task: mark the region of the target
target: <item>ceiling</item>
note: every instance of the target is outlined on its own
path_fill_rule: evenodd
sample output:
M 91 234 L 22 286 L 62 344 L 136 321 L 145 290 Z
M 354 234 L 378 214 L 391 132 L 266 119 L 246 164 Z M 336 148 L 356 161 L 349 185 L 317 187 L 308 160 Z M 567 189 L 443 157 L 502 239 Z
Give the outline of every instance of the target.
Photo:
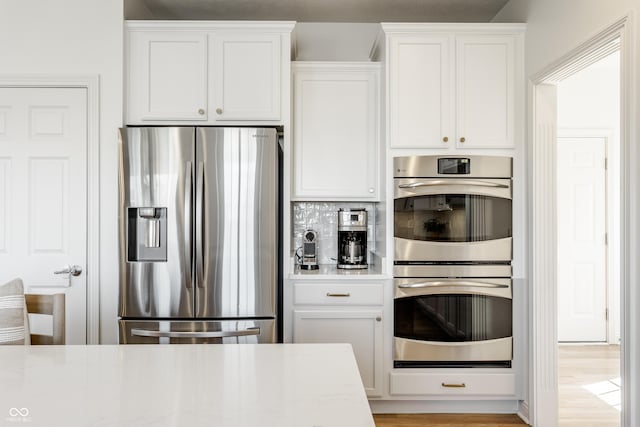
M 489 22 L 509 0 L 124 0 L 125 19 L 236 20 L 288 20 L 302 22 L 343 22 L 364 23 L 387 22 Z

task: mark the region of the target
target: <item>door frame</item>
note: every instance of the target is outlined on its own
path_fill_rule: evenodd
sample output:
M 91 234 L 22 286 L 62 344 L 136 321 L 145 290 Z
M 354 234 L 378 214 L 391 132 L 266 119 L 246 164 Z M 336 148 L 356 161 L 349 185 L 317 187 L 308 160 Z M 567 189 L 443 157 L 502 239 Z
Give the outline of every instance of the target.
M 536 105 L 549 97 L 548 85 L 560 81 L 609 54 L 619 49 L 621 66 L 620 153 L 621 195 L 630 195 L 621 199 L 621 244 L 620 251 L 621 273 L 621 329 L 622 427 L 636 426 L 640 420 L 640 410 L 635 404 L 639 398 L 640 364 L 639 357 L 640 349 L 638 324 L 640 315 L 631 309 L 640 307 L 640 291 L 630 285 L 640 281 L 640 270 L 634 262 L 640 248 L 640 242 L 633 237 L 640 232 L 639 212 L 640 196 L 630 192 L 631 184 L 639 180 L 640 150 L 633 145 L 638 129 L 635 123 L 636 87 L 634 32 L 633 16 L 626 15 L 592 38 L 529 78 L 528 93 L 530 117 L 528 132 L 528 167 L 529 173 L 528 198 L 531 208 L 529 222 L 529 316 L 530 349 L 529 378 L 529 418 L 534 426 L 556 426 L 558 420 L 557 352 L 557 283 L 555 266 L 556 260 L 555 171 L 549 177 L 549 167 L 555 167 L 556 158 L 555 145 L 557 129 L 544 128 L 537 118 Z
M 73 75 L 40 74 L 36 75 L 0 75 L 0 88 L 84 88 L 87 92 L 87 104 L 86 108 L 87 128 L 87 227 L 86 268 L 87 290 L 86 313 L 87 327 L 86 340 L 87 344 L 99 344 L 99 331 L 100 307 L 99 302 L 100 252 L 100 171 L 99 104 L 99 77 L 95 75 Z
M 616 337 L 615 320 L 619 318 L 620 306 L 619 301 L 616 307 L 613 303 L 616 294 L 612 285 L 614 282 L 614 276 L 612 266 L 615 259 L 613 250 L 613 246 L 620 243 L 619 239 L 612 239 L 612 229 L 616 224 L 609 208 L 612 202 L 612 195 L 610 189 L 610 185 L 615 179 L 620 177 L 621 169 L 618 167 L 617 175 L 613 175 L 611 165 L 613 161 L 621 162 L 619 156 L 612 157 L 613 150 L 611 144 L 614 139 L 614 131 L 609 128 L 578 128 L 570 127 L 566 128 L 558 128 L 556 141 L 560 138 L 599 138 L 604 139 L 605 149 L 605 160 L 607 163 L 607 167 L 605 171 L 605 232 L 608 236 L 608 241 L 605 248 L 605 266 L 606 288 L 605 292 L 607 300 L 606 307 L 608 311 L 608 315 L 606 329 L 606 340 L 605 344 L 620 344 Z

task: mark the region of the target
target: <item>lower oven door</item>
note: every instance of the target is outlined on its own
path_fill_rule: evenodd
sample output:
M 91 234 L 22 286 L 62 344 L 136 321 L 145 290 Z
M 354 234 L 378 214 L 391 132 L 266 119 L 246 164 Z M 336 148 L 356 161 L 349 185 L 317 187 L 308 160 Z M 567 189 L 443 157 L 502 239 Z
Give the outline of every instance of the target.
M 239 320 L 209 321 L 187 321 L 174 320 L 170 321 L 154 320 L 119 320 L 120 344 L 224 344 L 246 343 L 251 344 L 276 342 L 276 323 L 274 319 L 241 319 Z
M 412 279 L 395 279 L 394 318 L 394 363 L 395 367 L 440 366 L 463 366 L 486 365 L 509 366 L 512 358 L 512 295 L 511 280 L 506 278 L 460 279 Z

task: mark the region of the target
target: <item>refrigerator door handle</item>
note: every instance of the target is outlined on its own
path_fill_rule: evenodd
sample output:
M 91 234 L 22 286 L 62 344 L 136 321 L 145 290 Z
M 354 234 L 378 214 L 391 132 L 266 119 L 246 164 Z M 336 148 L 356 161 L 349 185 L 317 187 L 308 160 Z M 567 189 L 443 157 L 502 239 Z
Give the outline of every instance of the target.
M 184 247 L 186 263 L 187 277 L 186 285 L 187 289 L 193 289 L 192 276 L 192 264 L 191 260 L 192 256 L 191 238 L 192 234 L 192 212 L 191 208 L 193 200 L 192 181 L 192 162 L 188 161 L 186 162 L 185 185 L 185 198 L 184 215 L 185 213 Z
M 247 336 L 260 335 L 260 327 L 255 327 L 253 328 L 248 328 L 243 330 L 223 331 L 200 332 L 182 331 L 163 331 L 139 329 L 131 329 L 131 335 L 134 336 L 150 337 L 165 338 L 165 337 L 172 338 L 217 338 L 232 337 Z
M 196 197 L 196 231 L 195 236 L 196 254 L 195 258 L 196 268 L 196 283 L 199 288 L 204 288 L 203 277 L 203 228 L 204 206 L 204 162 L 198 162 L 198 169 Z

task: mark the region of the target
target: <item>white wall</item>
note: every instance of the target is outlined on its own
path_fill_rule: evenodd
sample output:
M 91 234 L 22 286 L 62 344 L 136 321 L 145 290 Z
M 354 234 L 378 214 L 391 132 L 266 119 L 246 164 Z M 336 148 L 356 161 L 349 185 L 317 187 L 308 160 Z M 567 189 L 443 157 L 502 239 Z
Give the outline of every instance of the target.
M 122 123 L 122 43 L 123 9 L 122 0 L 0 0 L 0 74 L 19 74 L 98 75 L 100 80 L 100 213 L 100 259 L 101 343 L 117 343 L 117 297 L 118 293 L 117 228 L 117 129 Z
M 636 12 L 640 9 L 640 0 L 510 0 L 505 6 L 494 18 L 492 22 L 527 22 L 525 66 L 526 73 L 528 77 L 540 71 L 552 62 L 598 33 L 632 10 Z
M 527 22 L 525 74 L 530 78 L 584 42 L 596 35 L 622 17 L 629 14 L 632 29 L 630 40 L 632 56 L 630 60 L 635 71 L 631 78 L 633 85 L 625 96 L 629 97 L 631 105 L 632 129 L 629 157 L 632 167 L 630 171 L 631 189 L 635 189 L 640 179 L 638 168 L 640 164 L 640 148 L 637 143 L 636 123 L 640 123 L 640 87 L 635 80 L 640 69 L 640 54 L 637 49 L 640 44 L 640 31 L 638 31 L 637 17 L 640 10 L 640 0 L 535 0 L 510 0 L 496 16 L 493 22 Z M 629 262 L 631 290 L 624 300 L 632 307 L 628 313 L 629 319 L 628 340 L 622 344 L 629 355 L 625 369 L 629 373 L 631 381 L 625 387 L 625 425 L 631 426 L 640 425 L 640 411 L 636 403 L 640 400 L 640 312 L 640 290 L 637 285 L 640 281 L 640 267 L 637 262 L 640 250 L 640 198 L 636 194 L 631 198 L 629 217 L 631 222 L 627 237 L 630 245 Z M 529 124 L 531 121 L 531 109 L 527 113 Z M 528 99 L 527 106 L 532 102 Z
M 295 56 L 294 60 L 299 61 L 369 61 L 372 47 L 381 29 L 379 24 L 369 23 L 332 23 L 302 22 L 296 24 L 294 35 L 296 42 Z

